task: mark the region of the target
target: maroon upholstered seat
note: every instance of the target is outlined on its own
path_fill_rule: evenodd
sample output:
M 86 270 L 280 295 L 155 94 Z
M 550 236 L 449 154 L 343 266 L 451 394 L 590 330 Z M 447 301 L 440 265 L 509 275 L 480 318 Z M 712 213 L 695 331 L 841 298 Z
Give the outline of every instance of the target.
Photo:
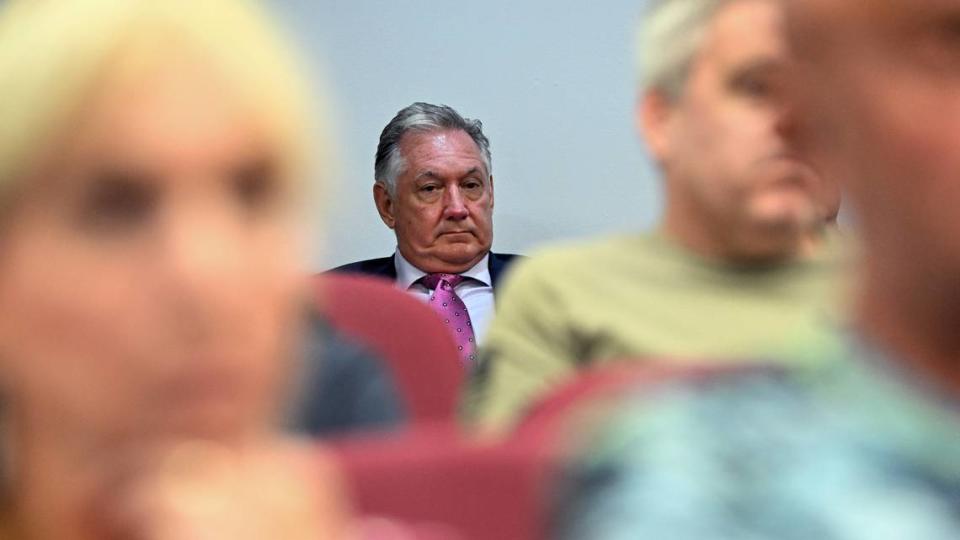
M 465 371 L 452 336 L 434 312 L 420 301 L 394 287 L 392 283 L 368 276 L 333 274 L 316 275 L 314 284 L 321 312 L 325 314 L 336 329 L 366 345 L 387 361 L 412 420 L 416 422 L 454 420 L 465 375 Z
M 556 387 L 534 402 L 515 427 L 512 437 L 532 439 L 539 445 L 552 446 L 558 444 L 572 417 L 582 411 L 589 412 L 587 408 L 615 407 L 624 396 L 638 392 L 651 391 L 668 383 L 681 382 L 687 384 L 762 370 L 778 371 L 777 367 L 754 363 L 696 362 L 691 360 L 679 363 L 675 361 L 658 362 L 654 359 L 626 359 L 620 362 L 614 362 L 599 368 L 581 373 L 566 383 Z
M 516 441 L 493 444 L 485 444 L 468 439 L 452 426 L 443 427 L 435 424 L 391 435 L 343 441 L 328 448 L 339 461 L 353 508 L 365 519 L 381 518 L 397 524 L 417 539 L 444 540 L 538 540 L 544 538 L 548 478 L 553 462 L 543 449 Z

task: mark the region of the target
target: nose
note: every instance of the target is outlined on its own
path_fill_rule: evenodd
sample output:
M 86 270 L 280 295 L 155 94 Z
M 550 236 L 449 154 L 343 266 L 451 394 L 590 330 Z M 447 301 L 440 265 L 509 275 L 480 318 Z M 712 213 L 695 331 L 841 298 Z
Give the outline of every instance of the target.
M 461 220 L 465 219 L 470 215 L 463 195 L 459 187 L 455 186 L 446 191 L 444 199 L 444 213 L 443 218 L 451 220 Z
M 777 108 L 775 113 L 774 128 L 776 132 L 781 138 L 790 143 L 797 143 L 800 132 L 800 125 L 796 103 L 793 96 L 787 96 L 776 105 Z
M 165 216 L 156 264 L 162 275 L 161 292 L 180 328 L 199 340 L 207 337 L 239 307 L 241 283 L 244 270 L 240 232 L 227 213 L 207 205 L 193 204 L 170 212 Z
M 790 151 L 793 154 L 810 163 L 818 162 L 822 159 L 819 140 L 820 134 L 818 132 L 821 128 L 811 116 L 809 104 L 804 102 L 802 97 L 791 95 L 788 99 L 779 104 L 777 109 L 773 128 L 776 135 Z

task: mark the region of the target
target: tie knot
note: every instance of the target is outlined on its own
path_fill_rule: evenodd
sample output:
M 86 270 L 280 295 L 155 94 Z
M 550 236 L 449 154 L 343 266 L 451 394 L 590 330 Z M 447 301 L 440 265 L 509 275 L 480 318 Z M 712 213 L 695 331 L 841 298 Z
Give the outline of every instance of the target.
M 453 274 L 441 273 L 432 273 L 421 278 L 420 280 L 427 288 L 432 289 L 442 288 L 444 283 L 448 283 L 451 289 L 455 287 L 465 279 L 463 276 Z

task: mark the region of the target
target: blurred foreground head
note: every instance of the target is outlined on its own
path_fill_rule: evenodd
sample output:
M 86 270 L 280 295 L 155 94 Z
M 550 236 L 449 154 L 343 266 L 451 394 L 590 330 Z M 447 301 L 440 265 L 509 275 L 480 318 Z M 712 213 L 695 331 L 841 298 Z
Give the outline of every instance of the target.
M 956 359 L 960 357 L 960 243 L 960 105 L 960 8 L 954 0 L 876 0 L 869 2 L 826 0 L 789 0 L 787 10 L 790 40 L 799 62 L 793 83 L 806 121 L 805 138 L 810 150 L 830 174 L 842 179 L 854 205 L 866 252 L 866 282 L 861 315 L 866 331 L 906 358 L 914 359 L 936 373 L 936 378 L 951 381 L 960 390 Z
M 796 117 L 784 101 L 784 71 L 791 60 L 786 42 L 781 1 L 773 0 L 657 0 L 652 2 L 640 27 L 637 46 L 642 80 L 637 120 L 649 148 L 664 173 L 666 206 L 663 225 L 670 236 L 701 254 L 726 260 L 789 259 L 797 254 L 811 233 L 835 216 L 840 202 L 835 190 L 806 161 L 799 158 L 795 146 Z
M 243 0 L 74 0 L 69 2 L 11 0 L 0 11 L 0 297 L 0 378 L 9 422 L 33 450 L 59 444 L 62 450 L 93 451 L 105 445 L 193 437 L 234 441 L 266 429 L 291 365 L 290 354 L 301 313 L 302 267 L 297 205 L 311 171 L 307 159 L 307 95 L 300 68 L 281 36 L 254 3 Z

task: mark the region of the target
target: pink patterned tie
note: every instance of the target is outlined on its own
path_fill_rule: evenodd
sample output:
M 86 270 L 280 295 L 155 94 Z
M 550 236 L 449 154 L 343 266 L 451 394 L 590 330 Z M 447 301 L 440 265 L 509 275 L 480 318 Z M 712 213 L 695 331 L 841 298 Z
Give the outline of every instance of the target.
M 459 350 L 465 363 L 469 364 L 475 362 L 475 355 L 476 343 L 471 321 L 465 305 L 461 298 L 455 293 L 454 288 L 466 278 L 458 275 L 439 273 L 423 276 L 419 281 L 429 289 L 433 290 L 429 304 L 433 310 L 439 314 L 444 322 L 450 327 Z

